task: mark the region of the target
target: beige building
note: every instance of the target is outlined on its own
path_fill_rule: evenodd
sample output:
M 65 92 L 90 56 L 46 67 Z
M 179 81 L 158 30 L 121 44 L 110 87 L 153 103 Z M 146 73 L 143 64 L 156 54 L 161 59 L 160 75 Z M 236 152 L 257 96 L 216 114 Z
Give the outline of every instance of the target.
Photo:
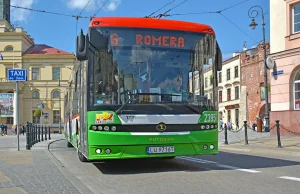
M 240 80 L 241 76 L 240 71 L 241 73 L 241 64 L 240 57 L 239 53 L 234 53 L 232 58 L 226 59 L 228 60 L 223 61 L 222 67 L 222 71 L 218 72 L 217 76 L 218 84 L 218 88 L 217 95 L 218 93 L 219 111 L 219 119 L 223 119 L 224 124 L 231 120 L 233 129 L 239 128 L 242 126 L 245 113 L 245 104 L 241 103 L 240 99 L 241 95 L 241 85 Z
M 213 101 L 213 83 L 212 66 L 208 66 L 203 69 L 204 71 L 204 93 L 207 97 L 209 99 Z
M 281 75 L 269 75 L 271 79 L 271 104 L 270 121 L 271 127 L 275 124 L 275 120 L 279 120 L 283 127 L 281 129 L 281 135 L 294 135 L 283 129 L 285 128 L 295 132 L 300 132 L 300 64 L 300 0 L 288 0 L 284 1 L 278 0 L 272 0 L 270 3 L 270 37 L 272 45 L 271 48 L 271 56 L 276 63 L 277 71 L 281 71 Z M 276 133 L 274 130 L 270 132 Z
M 57 49 L 44 44 L 35 44 L 33 39 L 20 27 L 13 28 L 6 20 L 0 20 L 0 52 L 4 60 L 0 60 L 0 114 L 0 123 L 5 123 L 10 125 L 14 124 L 14 117 L 12 113 L 15 107 L 5 106 L 5 102 L 9 102 L 4 98 L 16 93 L 16 82 L 8 82 L 7 70 L 12 68 L 27 69 L 27 81 L 19 83 L 19 124 L 25 124 L 28 120 L 29 122 L 46 124 L 56 128 L 62 120 L 63 116 L 60 112 L 63 113 L 63 96 L 73 65 L 77 62 L 74 54 Z M 34 111 L 38 110 L 38 104 L 44 104 L 43 115 L 41 118 L 33 116 Z

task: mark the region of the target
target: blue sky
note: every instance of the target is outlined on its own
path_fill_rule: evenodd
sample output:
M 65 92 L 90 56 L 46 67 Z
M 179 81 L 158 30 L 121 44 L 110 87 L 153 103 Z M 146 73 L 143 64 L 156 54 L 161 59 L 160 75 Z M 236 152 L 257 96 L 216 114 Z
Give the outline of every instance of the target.
M 205 14 L 199 15 L 195 14 L 185 15 L 175 15 L 166 19 L 182 20 L 207 24 L 213 27 L 216 33 L 217 38 L 223 53 L 224 58 L 232 57 L 232 52 L 239 51 L 243 48 L 244 41 L 247 41 L 247 48 L 257 45 L 255 42 L 262 41 L 262 22 L 261 17 L 255 19 L 259 25 L 256 30 L 252 30 L 249 26 L 252 20 L 248 16 L 248 11 L 251 6 L 258 5 L 264 8 L 266 24 L 266 40 L 269 40 L 270 35 L 269 28 L 269 0 L 249 0 L 241 4 L 232 8 L 225 10 L 222 14 L 228 18 L 243 31 L 247 34 L 247 36 L 220 14 Z M 70 52 L 75 52 L 75 38 L 81 28 L 86 32 L 89 24 L 89 19 L 79 19 L 76 32 L 76 18 L 23 10 L 16 8 L 11 8 L 11 23 L 24 28 L 35 40 L 35 44 L 45 44 Z M 142 17 L 150 14 L 158 9 L 172 0 L 108 0 L 106 6 L 96 16 L 125 16 Z M 79 15 L 88 0 L 11 0 L 11 5 L 13 5 L 35 9 L 73 15 Z M 189 0 L 184 3 L 168 14 L 176 14 L 195 13 L 211 11 L 218 11 L 246 0 Z M 96 12 L 106 0 L 90 0 L 90 3 L 82 14 L 82 16 L 93 16 Z M 185 0 L 176 0 L 158 13 L 162 13 Z

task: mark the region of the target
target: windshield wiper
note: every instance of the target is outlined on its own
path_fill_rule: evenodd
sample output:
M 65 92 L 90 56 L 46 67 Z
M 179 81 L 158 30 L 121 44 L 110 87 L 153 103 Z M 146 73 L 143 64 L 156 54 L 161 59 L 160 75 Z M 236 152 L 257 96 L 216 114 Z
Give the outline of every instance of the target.
M 160 95 L 175 96 L 182 96 L 180 95 L 172 94 L 168 94 L 154 93 L 137 93 L 135 94 L 127 94 L 130 95 L 134 95 L 132 96 L 139 95 Z M 124 108 L 132 99 L 130 97 L 116 112 L 117 115 L 119 115 Z

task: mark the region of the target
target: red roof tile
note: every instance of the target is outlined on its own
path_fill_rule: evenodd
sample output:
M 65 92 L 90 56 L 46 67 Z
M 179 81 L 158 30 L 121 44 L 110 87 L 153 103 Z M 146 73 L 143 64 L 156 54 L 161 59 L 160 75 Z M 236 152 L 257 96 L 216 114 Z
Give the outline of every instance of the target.
M 28 54 L 33 54 L 37 55 L 35 54 L 52 55 L 57 55 L 62 54 L 60 55 L 73 54 L 68 52 L 67 52 L 44 44 L 37 44 L 30 47 L 30 48 L 26 50 L 23 54 L 27 55 Z

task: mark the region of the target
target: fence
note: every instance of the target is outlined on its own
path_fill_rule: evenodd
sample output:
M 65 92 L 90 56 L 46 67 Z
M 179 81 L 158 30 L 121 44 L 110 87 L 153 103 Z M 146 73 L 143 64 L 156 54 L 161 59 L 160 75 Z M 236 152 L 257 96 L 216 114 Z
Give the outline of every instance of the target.
M 247 124 L 247 121 L 244 121 L 244 123 L 243 127 L 239 129 L 234 131 L 232 130 L 228 130 L 228 128 L 226 124 L 224 124 L 224 128 L 218 131 L 221 132 L 224 130 L 225 141 L 224 142 L 225 145 L 228 145 L 228 131 L 235 133 L 237 133 L 244 129 L 245 137 L 245 145 L 247 145 L 249 144 L 248 139 L 248 129 L 255 131 L 255 129 L 251 127 Z M 297 136 L 299 135 L 300 137 L 300 133 L 298 132 L 292 131 L 286 128 L 282 125 L 280 125 L 280 121 L 278 120 L 276 120 L 276 124 L 272 127 L 270 128 L 270 132 L 276 128 L 277 138 L 277 147 L 282 148 L 280 134 L 280 128 L 281 128 L 290 133 Z
M 27 123 L 26 128 L 26 149 L 29 150 L 30 150 L 33 145 L 37 143 L 45 140 L 46 142 L 47 140 L 47 139 L 51 140 L 50 130 L 50 126 L 46 126 L 29 123 Z

